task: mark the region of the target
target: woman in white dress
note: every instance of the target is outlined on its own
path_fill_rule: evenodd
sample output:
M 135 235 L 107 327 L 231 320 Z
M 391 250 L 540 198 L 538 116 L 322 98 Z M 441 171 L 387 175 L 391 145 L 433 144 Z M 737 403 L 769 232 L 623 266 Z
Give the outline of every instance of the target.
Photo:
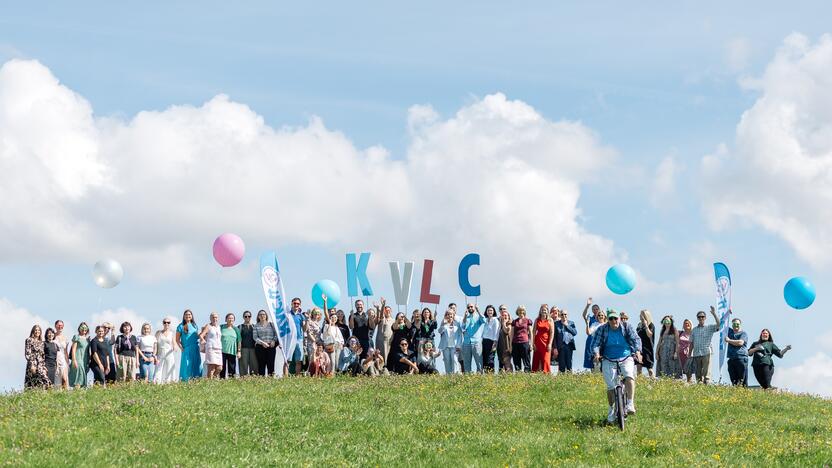
M 171 329 L 172 317 L 165 317 L 162 323 L 163 329 L 156 332 L 157 346 L 157 357 L 158 361 L 154 381 L 161 384 L 173 382 L 177 379 L 175 352 L 176 348 L 173 329 Z
M 59 345 L 59 352 L 57 358 L 57 370 L 61 378 L 61 387 L 64 389 L 68 389 L 68 374 L 69 364 L 68 355 L 70 346 L 66 338 L 63 334 L 64 324 L 63 320 L 57 320 L 55 323 L 55 330 L 56 334 L 54 340 Z
M 326 349 L 330 356 L 331 363 L 333 369 L 339 369 L 339 358 L 344 344 L 344 340 L 341 331 L 337 325 L 337 313 L 330 313 L 321 333 L 321 340 L 325 346 L 325 349 L 331 347 L 331 349 Z
M 199 335 L 200 340 L 204 343 L 205 355 L 205 363 L 207 367 L 207 378 L 211 378 L 218 377 L 222 367 L 222 356 L 221 333 L 219 326 L 219 315 L 215 312 L 210 313 L 210 323 L 205 325 Z

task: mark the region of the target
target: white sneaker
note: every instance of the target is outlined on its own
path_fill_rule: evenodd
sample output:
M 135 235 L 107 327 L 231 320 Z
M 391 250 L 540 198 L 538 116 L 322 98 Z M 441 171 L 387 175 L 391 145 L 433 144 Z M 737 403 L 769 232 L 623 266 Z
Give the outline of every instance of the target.
M 635 403 L 631 400 L 627 402 L 626 407 L 626 411 L 628 415 L 635 414 L 636 412 L 634 404 Z
M 615 422 L 616 418 L 615 406 L 610 406 L 607 418 L 607 422 L 611 424 Z

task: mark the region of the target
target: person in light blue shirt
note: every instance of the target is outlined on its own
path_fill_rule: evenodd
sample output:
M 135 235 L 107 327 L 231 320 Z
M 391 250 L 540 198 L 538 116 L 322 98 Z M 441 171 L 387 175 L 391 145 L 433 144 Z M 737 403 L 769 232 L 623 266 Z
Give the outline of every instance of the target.
M 453 311 L 449 309 L 445 313 L 444 319 L 440 325 L 438 331 L 440 336 L 439 349 L 442 353 L 446 374 L 452 374 L 456 372 L 456 365 L 457 355 L 461 352 L 462 342 L 462 335 L 460 323 L 455 319 Z
M 470 374 L 476 366 L 477 373 L 482 372 L 482 337 L 484 330 L 485 321 L 478 309 L 474 304 L 467 304 L 466 313 L 463 319 L 462 325 L 463 341 L 462 349 L 463 371 Z M 475 366 L 470 366 L 472 358 Z
M 290 314 L 295 323 L 296 331 L 296 337 L 297 341 L 295 349 L 288 349 L 286 352 L 289 357 L 288 363 L 284 363 L 284 376 L 287 370 L 291 375 L 301 375 L 303 371 L 304 356 L 303 349 L 303 337 L 306 331 L 309 315 L 301 310 L 301 299 L 296 297 L 291 300 Z
M 575 343 L 575 338 L 577 334 L 577 330 L 574 322 L 568 319 L 568 311 L 564 309 L 560 313 L 560 320 L 555 322 L 555 344 L 558 355 L 557 357 L 559 372 L 572 372 L 573 357 L 573 353 L 576 348 Z

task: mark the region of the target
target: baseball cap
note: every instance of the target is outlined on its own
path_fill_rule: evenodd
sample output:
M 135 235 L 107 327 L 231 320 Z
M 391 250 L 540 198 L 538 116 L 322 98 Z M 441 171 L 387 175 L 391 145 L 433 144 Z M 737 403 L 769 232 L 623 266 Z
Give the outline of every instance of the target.
M 608 319 L 613 318 L 619 318 L 619 312 L 613 309 L 608 309 L 606 314 Z

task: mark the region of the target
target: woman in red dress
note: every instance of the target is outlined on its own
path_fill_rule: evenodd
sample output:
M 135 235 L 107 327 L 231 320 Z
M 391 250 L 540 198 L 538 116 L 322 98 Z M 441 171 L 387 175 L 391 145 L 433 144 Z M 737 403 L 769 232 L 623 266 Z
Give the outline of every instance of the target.
M 541 372 L 550 373 L 550 352 L 554 335 L 554 324 L 549 315 L 549 309 L 547 303 L 540 306 L 538 318 L 534 321 L 533 334 L 534 350 L 532 366 L 532 372 Z

